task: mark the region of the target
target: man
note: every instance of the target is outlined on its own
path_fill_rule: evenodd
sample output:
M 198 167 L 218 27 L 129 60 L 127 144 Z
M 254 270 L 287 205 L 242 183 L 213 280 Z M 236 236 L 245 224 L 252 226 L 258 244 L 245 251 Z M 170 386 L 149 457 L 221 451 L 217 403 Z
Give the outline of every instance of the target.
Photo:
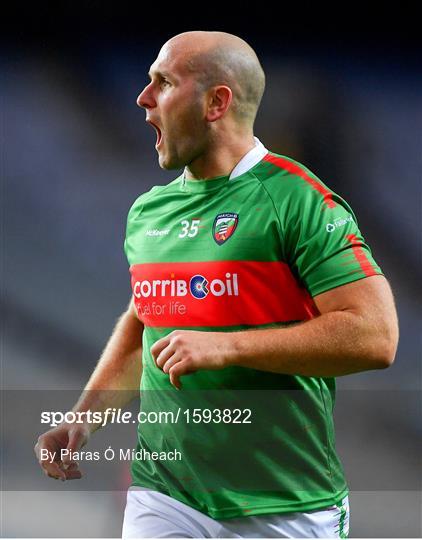
M 348 490 L 334 446 L 332 415 L 336 376 L 387 367 L 393 362 L 398 340 L 397 318 L 390 288 L 362 238 L 350 207 L 301 164 L 267 150 L 253 135 L 253 125 L 264 89 L 265 77 L 254 51 L 241 38 L 221 32 L 186 32 L 167 41 L 149 71 L 150 81 L 136 101 L 157 133 L 156 149 L 162 169 L 184 168 L 183 174 L 165 186 L 157 186 L 138 198 L 129 211 L 125 247 L 131 270 L 133 295 L 74 411 L 84 411 L 120 407 L 137 395 L 141 380 L 141 412 L 181 413 L 183 421 L 139 424 L 138 450 L 147 453 L 178 449 L 184 457 L 178 461 L 135 459 L 132 469 L 133 485 L 128 494 L 123 531 L 123 537 L 346 537 L 348 530 Z M 97 425 L 61 425 L 40 437 L 35 449 L 81 448 Z M 80 478 L 78 463 L 40 462 L 47 475 L 63 479 Z

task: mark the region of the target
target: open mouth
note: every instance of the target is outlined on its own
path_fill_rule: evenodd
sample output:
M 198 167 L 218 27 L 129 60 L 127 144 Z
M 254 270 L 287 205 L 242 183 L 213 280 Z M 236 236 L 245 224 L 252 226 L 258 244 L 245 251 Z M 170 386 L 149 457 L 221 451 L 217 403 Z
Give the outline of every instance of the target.
M 149 120 L 147 120 L 147 124 L 148 123 L 155 129 L 157 136 L 157 138 L 155 146 L 157 148 L 159 145 L 162 139 L 162 133 L 160 128 L 155 124 Z

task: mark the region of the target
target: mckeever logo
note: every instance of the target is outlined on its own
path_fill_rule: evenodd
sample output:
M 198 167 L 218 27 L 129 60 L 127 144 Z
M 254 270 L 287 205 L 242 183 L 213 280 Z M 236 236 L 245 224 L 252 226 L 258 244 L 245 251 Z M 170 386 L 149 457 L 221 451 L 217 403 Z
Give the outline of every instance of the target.
M 170 229 L 161 229 L 163 230 L 155 229 L 150 229 L 145 232 L 145 236 L 157 237 L 166 236 L 170 231 Z
M 213 237 L 217 244 L 221 245 L 229 239 L 234 233 L 236 229 L 239 219 L 238 214 L 234 213 L 222 213 L 217 215 L 214 221 L 213 228 Z

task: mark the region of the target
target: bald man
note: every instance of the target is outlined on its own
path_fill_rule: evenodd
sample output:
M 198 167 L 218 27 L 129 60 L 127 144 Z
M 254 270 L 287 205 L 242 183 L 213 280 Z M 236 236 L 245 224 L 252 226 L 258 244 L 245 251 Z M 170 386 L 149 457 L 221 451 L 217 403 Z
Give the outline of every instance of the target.
M 149 71 L 150 81 L 136 101 L 146 112 L 146 121 L 155 129 L 158 160 L 163 169 L 184 169 L 182 174 L 165 186 L 156 186 L 136 199 L 128 214 L 125 247 L 131 274 L 132 294 L 127 311 L 121 317 L 74 411 L 83 412 L 122 406 L 142 391 L 137 450 L 132 467 L 132 485 L 128 493 L 123 529 L 123 538 L 218 537 L 314 537 L 345 538 L 348 533 L 348 489 L 334 445 L 333 411 L 336 377 L 366 370 L 387 368 L 394 360 L 398 336 L 396 314 L 391 289 L 361 235 L 351 208 L 303 165 L 266 149 L 252 132 L 265 84 L 264 72 L 253 49 L 239 37 L 222 32 L 195 32 L 179 34 L 165 43 Z M 80 449 L 100 424 L 63 424 L 39 437 L 35 450 L 46 475 L 64 480 L 81 477 L 78 462 L 65 458 L 51 462 L 41 459 L 41 450 Z

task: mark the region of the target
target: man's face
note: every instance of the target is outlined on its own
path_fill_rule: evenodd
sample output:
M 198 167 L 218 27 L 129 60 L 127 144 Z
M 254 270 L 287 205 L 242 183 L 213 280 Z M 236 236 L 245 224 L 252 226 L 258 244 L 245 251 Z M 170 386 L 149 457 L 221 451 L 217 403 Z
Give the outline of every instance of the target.
M 146 120 L 155 128 L 157 134 L 156 149 L 159 156 L 159 166 L 165 169 L 174 169 L 181 168 L 190 163 L 204 152 L 206 143 L 207 125 L 205 118 L 205 94 L 199 88 L 194 75 L 187 70 L 186 56 L 174 52 L 171 47 L 165 45 L 152 65 L 149 74 L 151 81 L 138 97 L 137 104 L 147 110 Z

